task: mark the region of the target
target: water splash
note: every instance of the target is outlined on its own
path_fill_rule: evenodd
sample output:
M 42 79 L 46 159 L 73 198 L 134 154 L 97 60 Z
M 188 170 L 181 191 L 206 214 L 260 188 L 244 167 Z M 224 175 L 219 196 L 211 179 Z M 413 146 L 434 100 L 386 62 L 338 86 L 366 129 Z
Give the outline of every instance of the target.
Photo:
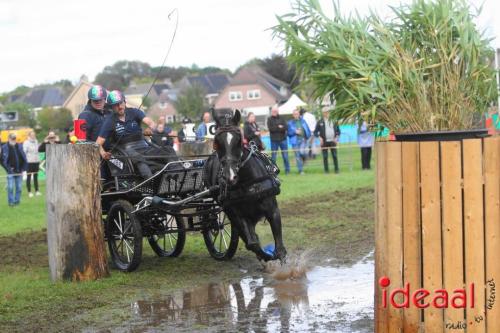
M 306 274 L 311 268 L 308 263 L 311 261 L 311 251 L 305 251 L 298 255 L 294 254 L 288 255 L 287 258 L 286 263 L 280 263 L 280 261 L 270 261 L 265 264 L 264 271 L 269 274 L 273 279 L 281 281 L 289 279 L 292 280 L 304 279 L 306 276 Z

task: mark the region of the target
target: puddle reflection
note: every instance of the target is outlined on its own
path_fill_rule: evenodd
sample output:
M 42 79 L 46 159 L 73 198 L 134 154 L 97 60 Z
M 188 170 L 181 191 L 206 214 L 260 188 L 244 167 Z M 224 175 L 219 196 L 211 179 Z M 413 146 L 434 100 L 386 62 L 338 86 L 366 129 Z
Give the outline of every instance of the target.
M 235 283 L 212 283 L 192 289 L 181 291 L 157 300 L 139 300 L 131 304 L 132 310 L 132 317 L 129 328 L 134 327 L 133 331 L 198 331 L 219 332 L 223 331 L 258 332 L 373 332 L 373 260 L 365 259 L 350 267 L 316 267 L 307 272 L 307 277 L 299 280 L 276 280 L 267 275 L 263 277 L 247 277 Z

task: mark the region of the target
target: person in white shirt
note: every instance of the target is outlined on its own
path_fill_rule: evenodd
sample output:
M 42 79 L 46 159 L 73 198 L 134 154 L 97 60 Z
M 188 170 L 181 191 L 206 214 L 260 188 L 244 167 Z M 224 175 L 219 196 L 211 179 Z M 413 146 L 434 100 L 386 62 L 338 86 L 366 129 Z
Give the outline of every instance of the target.
M 373 133 L 369 131 L 368 124 L 364 121 L 358 128 L 358 136 L 357 140 L 361 150 L 362 170 L 371 170 L 370 163 L 371 159 L 372 147 L 374 143 L 374 137 Z
M 309 128 L 310 132 L 312 133 L 315 131 L 317 123 L 315 116 L 311 113 L 303 108 L 300 108 L 300 114 L 303 118 Z M 314 151 L 315 145 L 315 141 L 316 137 L 312 135 L 311 136 L 308 140 L 307 144 L 308 150 L 308 157 L 310 158 L 314 158 L 316 157 Z
M 332 155 L 335 173 L 339 173 L 339 167 L 337 155 L 337 146 L 341 132 L 339 126 L 331 120 L 329 118 L 329 107 L 324 107 L 322 111 L 323 117 L 317 124 L 313 135 L 320 138 L 324 165 L 324 169 L 325 173 L 329 173 L 328 158 L 328 149 L 330 149 Z
M 39 191 L 38 176 L 40 161 L 38 149 L 39 145 L 34 131 L 31 131 L 28 136 L 28 139 L 24 142 L 23 147 L 28 163 L 26 184 L 28 192 L 28 196 L 31 197 L 34 195 L 31 190 L 31 178 L 33 178 L 34 187 L 35 193 L 38 196 L 42 194 Z

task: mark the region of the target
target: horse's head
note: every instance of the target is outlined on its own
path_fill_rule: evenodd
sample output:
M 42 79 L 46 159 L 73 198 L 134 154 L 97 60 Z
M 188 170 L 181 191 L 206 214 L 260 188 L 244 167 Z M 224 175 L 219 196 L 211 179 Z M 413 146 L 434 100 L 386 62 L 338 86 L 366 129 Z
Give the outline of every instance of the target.
M 227 109 L 221 109 L 219 110 L 212 110 L 213 119 L 216 121 L 216 131 L 214 139 L 214 148 L 221 163 L 223 181 L 227 184 L 232 186 L 236 184 L 238 180 L 238 173 L 241 162 L 241 158 L 243 154 L 242 133 L 239 124 L 241 117 L 239 110 L 234 111 Z

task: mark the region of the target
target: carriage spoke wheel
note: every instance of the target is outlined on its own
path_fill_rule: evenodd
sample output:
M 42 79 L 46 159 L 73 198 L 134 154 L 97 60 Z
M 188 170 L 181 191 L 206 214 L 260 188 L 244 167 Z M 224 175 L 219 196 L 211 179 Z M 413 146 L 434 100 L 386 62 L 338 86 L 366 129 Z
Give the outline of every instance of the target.
M 186 237 L 185 226 L 181 217 L 167 214 L 159 221 L 160 225 L 161 233 L 156 234 L 149 237 L 148 241 L 151 247 L 156 254 L 161 257 L 176 257 L 181 254 L 184 247 Z
M 215 220 L 205 222 L 208 224 L 203 232 L 204 240 L 209 253 L 215 260 L 228 260 L 232 258 L 236 252 L 238 246 L 239 236 L 236 228 L 232 227 L 231 222 L 225 213 L 221 211 L 217 215 L 217 219 Z
M 132 212 L 133 208 L 131 204 L 124 200 L 117 200 L 111 207 L 108 213 L 105 228 L 108 246 L 113 263 L 119 270 L 128 272 L 133 271 L 139 266 L 142 254 L 142 231 L 141 226 L 138 220 Z

